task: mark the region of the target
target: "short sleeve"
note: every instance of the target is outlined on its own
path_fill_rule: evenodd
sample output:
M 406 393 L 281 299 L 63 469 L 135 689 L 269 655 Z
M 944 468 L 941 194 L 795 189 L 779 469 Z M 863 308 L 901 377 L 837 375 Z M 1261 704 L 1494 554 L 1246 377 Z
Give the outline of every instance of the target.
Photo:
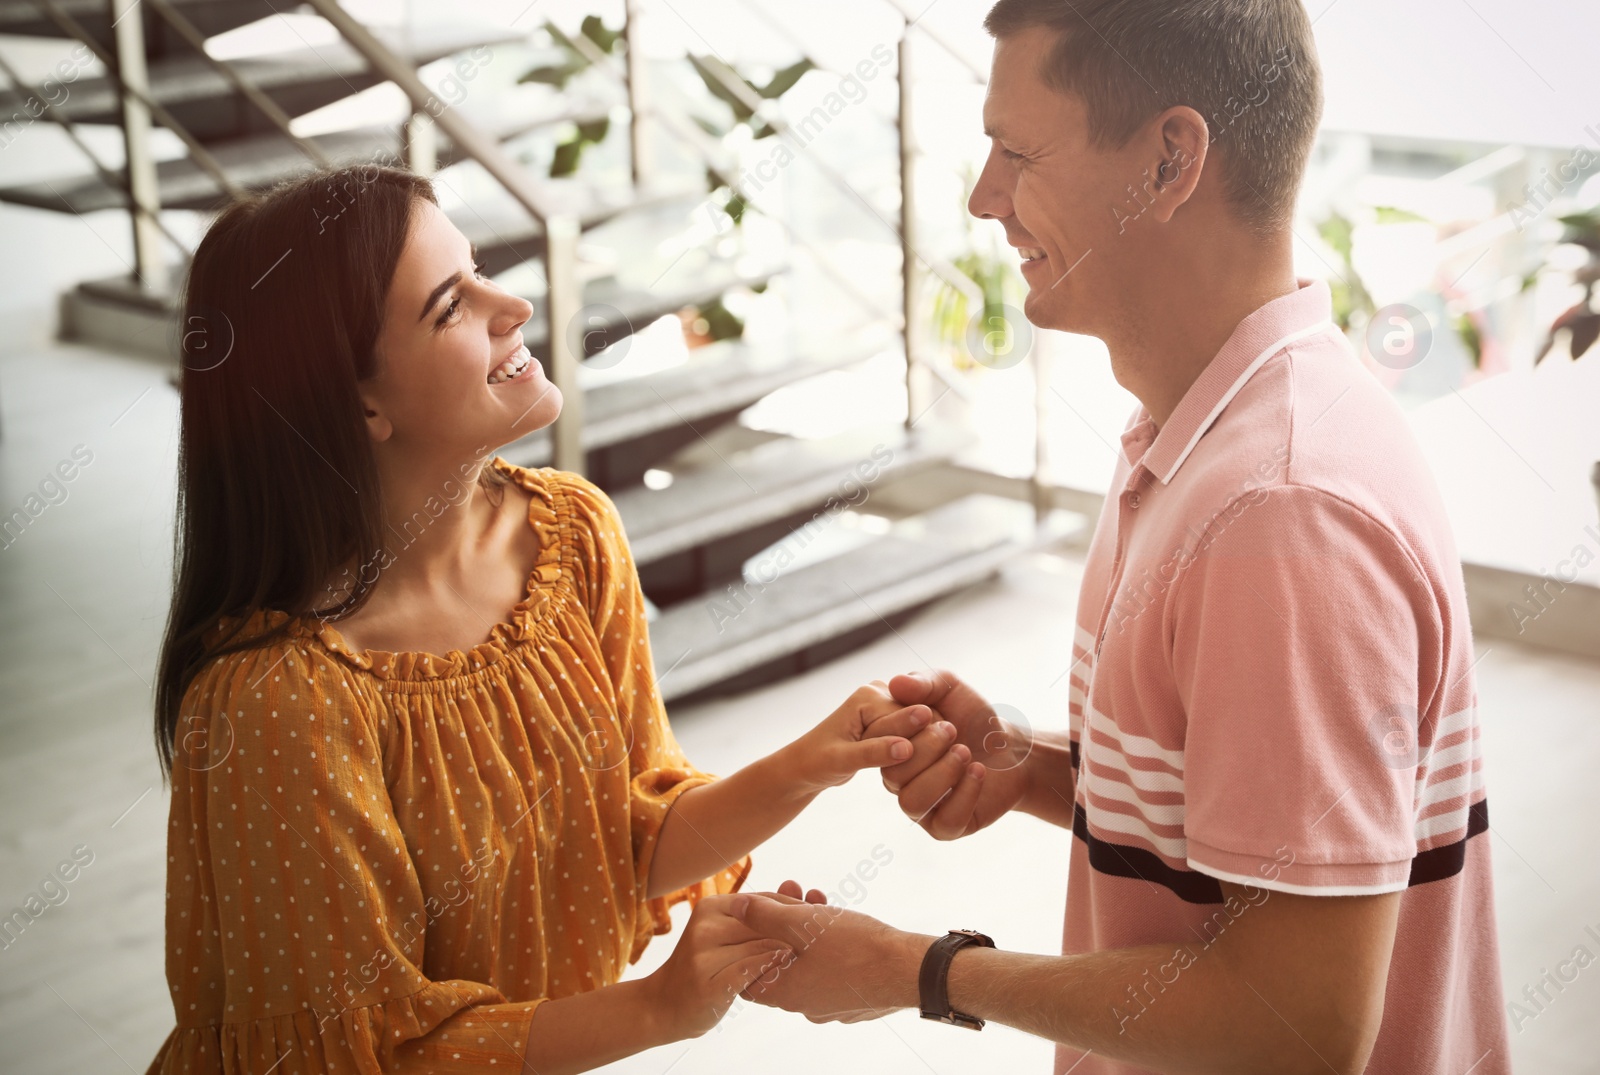
M 519 1071 L 537 1001 L 512 1003 L 487 983 L 430 979 L 421 971 L 431 915 L 388 796 L 383 767 L 382 730 L 336 666 L 324 656 L 288 641 L 218 658 L 201 671 L 184 696 L 175 743 L 168 842 L 167 973 L 178 1023 L 151 1071 L 433 1072 Z
M 1436 691 L 1442 652 L 1439 609 L 1425 576 L 1399 537 L 1353 505 L 1318 489 L 1282 485 L 1239 500 L 1214 519 L 1180 573 L 1168 611 L 1173 673 L 1187 719 L 1184 759 L 1185 832 L 1189 867 L 1225 880 L 1285 891 L 1330 895 L 1381 893 L 1405 888 L 1416 847 L 1414 802 L 1417 760 L 1390 748 L 1396 714 L 1409 714 L 1412 728 Z
M 590 482 L 572 475 L 564 475 L 574 523 L 579 588 L 595 630 L 605 674 L 615 692 L 615 705 L 629 741 L 630 817 L 640 909 L 633 959 L 637 960 L 651 936 L 671 931 L 670 907 L 684 900 L 695 902 L 705 896 L 737 891 L 748 875 L 752 862 L 747 855 L 710 878 L 665 896 L 646 899 L 648 879 L 661 828 L 678 795 L 717 778 L 692 766 L 674 738 L 659 691 L 650 648 L 644 597 L 620 518 L 608 495 Z

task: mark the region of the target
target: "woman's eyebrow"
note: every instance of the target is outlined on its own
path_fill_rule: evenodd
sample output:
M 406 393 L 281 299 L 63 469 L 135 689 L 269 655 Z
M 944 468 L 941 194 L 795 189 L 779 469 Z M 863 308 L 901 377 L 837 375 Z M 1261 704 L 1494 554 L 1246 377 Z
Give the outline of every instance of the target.
M 436 303 L 447 291 L 462 279 L 463 274 L 458 270 L 438 285 L 429 295 L 419 318 L 419 322 L 425 320 Z
M 463 278 L 463 273 L 458 270 L 439 284 L 429 295 L 426 300 L 419 318 L 419 322 L 426 319 L 433 307 L 446 292 Z M 469 249 L 471 259 L 475 264 L 477 260 L 477 249 L 475 243 L 470 243 Z

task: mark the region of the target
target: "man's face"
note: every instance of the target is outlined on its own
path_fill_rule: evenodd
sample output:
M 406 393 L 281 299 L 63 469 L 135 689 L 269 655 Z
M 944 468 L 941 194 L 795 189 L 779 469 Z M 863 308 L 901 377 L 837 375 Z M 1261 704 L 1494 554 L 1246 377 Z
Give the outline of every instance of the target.
M 967 207 L 975 216 L 1000 220 L 1008 242 L 1023 253 L 1022 274 L 1029 287 L 1023 313 L 1037 326 L 1096 335 L 1117 303 L 1117 273 L 1133 254 L 1114 209 L 1129 204 L 1128 185 L 1142 183 L 1141 166 L 1135 164 L 1139 139 L 1120 150 L 1104 150 L 1090 145 L 1087 109 L 1082 99 L 1052 89 L 1040 76 L 1056 35 L 1049 29 L 1027 29 L 997 42 L 983 113 L 991 148 Z

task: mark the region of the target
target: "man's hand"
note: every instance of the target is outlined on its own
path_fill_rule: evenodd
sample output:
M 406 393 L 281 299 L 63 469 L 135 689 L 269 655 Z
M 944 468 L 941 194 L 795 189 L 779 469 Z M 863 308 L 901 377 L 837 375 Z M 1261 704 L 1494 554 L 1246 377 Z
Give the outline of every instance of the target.
M 770 943 L 798 954 L 748 987 L 743 996 L 758 1003 L 804 1014 L 811 1022 L 855 1022 L 879 1017 L 918 1004 L 918 974 L 923 956 L 935 938 L 904 933 L 866 915 L 818 902 L 802 902 L 795 898 L 800 886 L 788 881 L 776 897 L 746 893 L 734 897 L 729 912 L 754 933 L 767 937 Z
M 913 753 L 909 759 L 883 769 L 884 786 L 898 797 L 901 808 L 934 838 L 951 841 L 988 826 L 1019 804 L 1028 790 L 1029 778 L 1025 764 L 1034 746 L 1030 733 L 1000 718 L 991 705 L 953 673 L 942 671 L 897 676 L 887 685 L 895 701 L 903 705 L 921 704 L 932 708 L 942 718 L 912 737 Z M 883 722 L 883 735 L 904 736 L 902 725 Z M 872 725 L 867 734 L 878 735 L 877 725 Z

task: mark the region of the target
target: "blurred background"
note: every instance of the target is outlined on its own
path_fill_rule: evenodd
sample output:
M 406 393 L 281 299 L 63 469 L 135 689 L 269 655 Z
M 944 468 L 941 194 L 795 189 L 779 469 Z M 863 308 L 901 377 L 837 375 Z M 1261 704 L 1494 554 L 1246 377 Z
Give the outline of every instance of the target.
M 174 305 L 188 256 L 220 203 L 322 163 L 388 163 L 433 175 L 441 203 L 499 282 L 536 305 L 524 335 L 569 402 L 559 426 L 501 449 L 510 461 L 580 470 L 607 489 L 622 512 L 652 607 L 652 649 L 679 741 L 702 769 L 728 772 L 809 728 L 860 682 L 918 668 L 954 667 L 1027 727 L 1064 727 L 1074 608 L 1085 549 L 1135 400 L 1114 381 L 1100 342 L 1027 326 L 1017 259 L 996 225 L 970 219 L 964 201 L 987 150 L 980 117 L 991 48 L 983 0 L 648 0 L 272 4 L 246 0 L 0 0 L 0 916 L 0 1070 L 24 1072 L 142 1071 L 172 1024 L 162 947 L 166 799 L 148 734 L 154 662 L 169 599 L 179 368 L 226 359 L 227 325 L 196 343 Z M 1549 988 L 1546 971 L 1600 945 L 1600 876 L 1580 855 L 1600 833 L 1600 518 L 1600 79 L 1594 60 L 1600 9 L 1556 0 L 1310 0 L 1328 101 L 1294 225 L 1297 272 L 1328 281 L 1354 352 L 1405 409 L 1451 511 L 1472 608 L 1484 724 L 1504 980 L 1519 1071 L 1598 1071 L 1600 969 Z M 755 887 L 794 877 L 908 929 L 985 928 L 1006 948 L 1058 951 L 1070 834 L 1018 816 L 956 846 L 934 845 L 867 776 L 828 796 L 756 855 Z M 955 1036 L 906 1014 L 871 1025 L 819 1028 L 769 1010 L 739 1008 L 710 1036 L 614 1064 L 615 1072 L 1046 1070 L 1051 1047 L 1005 1029 Z M 41 881 L 72 854 L 93 858 L 63 896 L 41 899 Z M 663 940 L 632 971 L 646 974 L 670 951 Z

